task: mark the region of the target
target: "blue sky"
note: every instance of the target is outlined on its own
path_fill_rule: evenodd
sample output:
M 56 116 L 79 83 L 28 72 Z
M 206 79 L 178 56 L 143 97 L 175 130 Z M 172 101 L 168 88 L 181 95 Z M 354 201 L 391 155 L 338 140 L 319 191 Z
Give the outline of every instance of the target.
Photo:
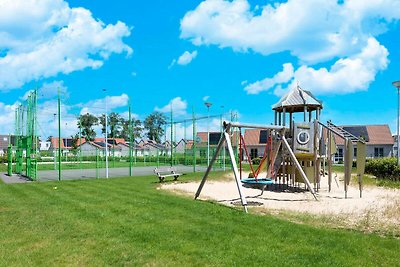
M 270 124 L 273 120 L 271 105 L 298 82 L 302 88 L 313 92 L 324 104 L 322 120 L 330 119 L 337 124 L 389 124 L 393 133 L 396 129 L 397 92 L 390 82 L 400 79 L 400 40 L 399 36 L 400 2 L 395 0 L 377 1 L 319 1 L 315 0 L 263 1 L 240 0 L 232 1 L 217 0 L 195 1 L 161 1 L 117 0 L 113 1 L 53 0 L 5 0 L 0 12 L 0 123 L 3 135 L 13 131 L 15 106 L 22 102 L 26 91 L 39 87 L 39 134 L 44 136 L 55 135 L 56 91 L 59 86 L 63 93 L 63 135 L 68 136 L 76 132 L 76 116 L 83 112 L 103 113 L 106 95 L 111 110 L 126 115 L 130 98 L 134 115 L 142 119 L 155 110 L 168 111 L 171 103 L 177 120 L 190 118 L 193 107 L 198 116 L 206 116 L 205 100 L 212 102 L 211 115 L 232 110 L 239 113 L 240 121 Z M 211 121 L 211 129 L 218 129 L 219 118 Z M 198 126 L 198 130 L 206 130 L 206 124 L 203 120 Z M 182 137 L 183 125 L 176 130 Z M 187 124 L 188 135 L 192 127 Z

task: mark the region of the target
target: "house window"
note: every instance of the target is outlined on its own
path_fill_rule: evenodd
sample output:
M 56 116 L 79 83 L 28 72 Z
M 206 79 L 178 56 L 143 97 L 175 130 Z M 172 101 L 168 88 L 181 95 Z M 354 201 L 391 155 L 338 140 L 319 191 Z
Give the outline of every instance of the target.
M 338 148 L 337 153 L 335 155 L 335 162 L 343 162 L 343 148 Z
M 250 158 L 253 159 L 257 157 L 258 155 L 258 149 L 256 148 L 252 148 L 250 151 Z
M 384 151 L 383 147 L 375 147 L 374 150 L 374 156 L 375 158 L 379 158 L 384 156 Z
M 356 156 L 357 158 L 357 149 L 355 146 L 353 150 L 354 154 L 353 152 L 355 158 Z

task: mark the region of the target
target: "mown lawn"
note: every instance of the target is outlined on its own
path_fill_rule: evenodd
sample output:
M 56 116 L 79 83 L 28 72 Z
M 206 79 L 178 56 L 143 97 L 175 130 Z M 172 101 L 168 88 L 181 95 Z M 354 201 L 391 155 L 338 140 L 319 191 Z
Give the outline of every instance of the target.
M 85 180 L 7 185 L 0 183 L 0 266 L 61 266 L 65 265 L 84 266 L 122 265 L 179 266 L 375 266 L 399 266 L 400 240 L 359 233 L 353 231 L 317 228 L 305 225 L 299 225 L 269 216 L 245 214 L 241 210 L 230 208 L 213 203 L 193 200 L 156 189 L 157 185 L 155 176 L 145 177 Z M 191 175 L 185 175 L 182 180 L 191 179 Z

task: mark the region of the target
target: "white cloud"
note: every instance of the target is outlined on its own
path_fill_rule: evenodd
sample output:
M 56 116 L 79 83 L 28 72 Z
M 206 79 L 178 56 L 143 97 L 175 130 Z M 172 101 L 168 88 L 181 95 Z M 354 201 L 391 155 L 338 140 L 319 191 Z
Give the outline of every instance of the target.
M 119 21 L 115 24 L 105 24 L 101 21 L 94 18 L 89 10 L 82 8 L 70 8 L 65 0 L 45 0 L 41 1 L 29 0 L 4 0 L 0 5 L 0 74 L 0 89 L 10 89 L 17 88 L 30 81 L 54 76 L 60 73 L 66 74 L 89 67 L 95 69 L 101 67 L 111 54 L 126 52 L 129 56 L 133 50 L 121 40 L 130 35 L 130 30 L 124 23 Z
M 386 68 L 388 64 L 388 52 L 386 48 L 380 44 L 376 39 L 371 37 L 368 41 L 367 45 L 363 48 L 361 52 L 350 57 L 337 60 L 329 69 L 325 68 L 315 69 L 305 65 L 300 66 L 296 71 L 293 71 L 293 66 L 289 63 L 283 64 L 283 70 L 277 74 L 272 78 L 267 78 L 261 81 L 257 81 L 245 87 L 245 90 L 250 94 L 256 94 L 274 88 L 275 94 L 280 95 L 284 93 L 287 88 L 283 88 L 288 82 L 293 81 L 288 87 L 292 88 L 298 80 L 303 88 L 318 94 L 327 94 L 331 93 L 338 94 L 350 93 L 362 90 L 367 90 L 370 83 L 374 81 L 376 74 Z
M 14 104 L 9 105 L 2 102 L 0 102 L 0 117 L 1 133 L 4 134 L 14 134 L 15 130 L 14 128 L 15 116 L 15 111 L 16 107 L 20 104 L 19 102 L 15 102 Z
M 120 113 L 121 117 L 127 120 L 129 119 L 129 111 L 125 111 L 125 112 Z M 132 121 L 134 119 L 139 119 L 139 115 L 135 113 L 131 113 L 131 117 Z
M 294 69 L 292 64 L 291 63 L 287 63 L 283 65 L 283 70 L 274 75 L 272 78 L 266 78 L 260 81 L 255 82 L 246 86 L 244 89 L 249 94 L 257 94 L 261 92 L 262 91 L 266 91 L 275 86 L 276 84 L 285 83 L 289 82 L 293 77 L 294 73 Z M 242 84 L 243 86 L 243 81 Z
M 186 65 L 190 63 L 191 63 L 192 60 L 197 57 L 198 52 L 196 50 L 192 52 L 185 51 L 179 58 L 178 57 L 177 64 L 182 65 Z
M 161 108 L 157 107 L 156 106 L 154 110 L 162 113 L 170 113 L 172 107 L 173 112 L 173 116 L 181 116 L 186 114 L 187 105 L 187 101 L 181 99 L 183 98 L 180 97 L 175 97 L 175 98 L 171 100 L 168 104 Z
M 38 97 L 44 99 L 49 99 L 57 96 L 58 94 L 58 89 L 60 92 L 60 97 L 61 95 L 64 99 L 69 98 L 69 93 L 67 87 L 65 86 L 63 81 L 54 81 L 50 83 L 44 83 L 42 87 L 38 89 Z
M 275 93 L 280 94 L 286 89 L 285 83 L 299 81 L 304 88 L 320 93 L 345 93 L 366 90 L 378 72 L 386 69 L 388 64 L 388 50 L 377 41 L 376 37 L 387 31 L 390 24 L 400 19 L 400 1 L 390 0 L 365 1 L 361 0 L 342 1 L 332 0 L 323 1 L 317 0 L 289 0 L 283 3 L 275 3 L 256 8 L 252 8 L 247 0 L 204 0 L 193 11 L 187 12 L 181 21 L 181 38 L 189 39 L 194 45 L 216 45 L 220 47 L 229 47 L 236 51 L 245 52 L 249 50 L 266 55 L 288 51 L 299 60 L 300 67 L 294 71 L 293 63 L 287 63 L 282 72 L 278 73 L 272 77 L 246 85 L 245 90 L 249 93 L 255 94 L 275 87 Z M 330 61 L 336 62 L 329 67 L 317 68 L 312 66 L 318 63 L 330 63 Z
M 370 83 L 374 81 L 377 73 L 387 68 L 388 62 L 388 50 L 383 46 L 374 38 L 370 38 L 368 41 L 367 46 L 363 48 L 361 52 L 353 56 L 337 60 L 333 66 L 331 66 L 329 70 L 325 68 L 316 69 L 302 65 L 299 69 L 297 69 L 294 75 L 295 80 L 301 81 L 303 87 L 321 94 L 330 93 L 350 93 L 361 90 L 367 90 Z
M 168 67 L 168 69 L 171 69 L 176 63 L 176 59 L 173 59 L 171 63 Z
M 193 59 L 197 57 L 198 52 L 196 50 L 192 52 L 186 51 L 176 60 L 177 59 L 173 59 L 171 63 L 168 68 L 168 69 L 172 68 L 175 64 L 182 65 L 187 65 L 192 62 Z
M 129 102 L 129 96 L 124 93 L 118 96 L 107 96 L 103 98 L 90 101 L 86 103 L 83 103 L 76 105 L 81 108 L 80 114 L 84 114 L 89 113 L 93 114 L 97 116 L 105 113 L 106 103 L 107 101 L 107 108 L 108 112 L 112 112 L 112 110 L 118 108 L 127 106 Z
M 211 96 L 204 96 L 202 99 L 203 101 L 207 101 L 210 97 Z
M 252 10 L 247 0 L 205 0 L 198 5 L 195 10 L 186 13 L 181 22 L 181 38 L 188 39 L 195 45 L 207 45 L 212 44 L 221 47 L 230 47 L 236 51 L 246 51 L 250 49 L 264 55 L 288 51 L 303 62 L 310 63 L 322 62 L 338 57 L 347 57 L 359 52 L 366 45 L 371 34 L 374 36 L 385 31 L 385 26 L 389 23 L 400 18 L 400 13 L 395 11 L 400 9 L 400 1 L 390 0 L 365 1 L 359 0 L 347 1 L 343 4 L 336 0 L 321 1 L 317 0 L 289 0 L 284 3 L 267 4 L 259 10 L 256 8 Z

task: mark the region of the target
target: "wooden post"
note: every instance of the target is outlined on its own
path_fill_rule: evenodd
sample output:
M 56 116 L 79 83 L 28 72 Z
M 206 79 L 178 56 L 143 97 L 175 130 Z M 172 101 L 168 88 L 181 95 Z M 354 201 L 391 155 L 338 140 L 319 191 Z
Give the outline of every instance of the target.
M 333 143 L 332 137 L 332 133 L 329 129 L 327 130 L 328 136 L 328 142 L 327 146 L 328 146 L 327 152 L 328 164 L 328 184 L 329 192 L 331 192 L 332 176 L 332 141 Z
M 246 198 L 241 189 L 241 182 L 239 176 L 239 174 L 232 147 L 229 136 L 228 132 L 225 131 L 224 133 L 225 139 L 227 143 L 227 146 L 229 154 L 232 164 L 232 169 L 234 173 L 235 179 L 239 194 L 241 199 L 242 205 L 246 213 L 248 212 L 247 207 L 247 202 Z
M 273 150 L 273 154 L 274 153 L 272 157 L 273 157 L 272 161 L 274 164 L 276 160 L 279 153 L 280 147 L 281 149 L 282 141 L 279 141 L 274 152 Z M 269 170 L 268 169 L 267 177 L 271 177 L 272 179 L 274 168 L 273 164 Z
M 286 108 L 283 108 L 283 124 L 281 125 L 286 126 Z
M 281 112 L 279 112 L 278 115 L 278 121 L 279 125 L 283 125 L 282 124 Z
M 317 190 L 317 184 L 319 180 L 318 161 L 318 151 L 317 147 L 318 143 L 318 123 L 315 119 L 314 124 L 314 155 L 313 159 L 314 163 L 314 189 Z M 311 112 L 310 113 L 311 115 Z
M 229 140 L 229 145 L 230 143 L 230 139 L 226 140 L 226 136 L 225 135 L 221 137 L 217 147 L 217 149 L 210 162 L 204 175 L 197 191 L 195 195 L 195 199 L 197 199 L 200 194 L 203 187 L 209 174 L 216 159 L 224 143 Z M 229 138 L 229 135 L 228 136 Z

